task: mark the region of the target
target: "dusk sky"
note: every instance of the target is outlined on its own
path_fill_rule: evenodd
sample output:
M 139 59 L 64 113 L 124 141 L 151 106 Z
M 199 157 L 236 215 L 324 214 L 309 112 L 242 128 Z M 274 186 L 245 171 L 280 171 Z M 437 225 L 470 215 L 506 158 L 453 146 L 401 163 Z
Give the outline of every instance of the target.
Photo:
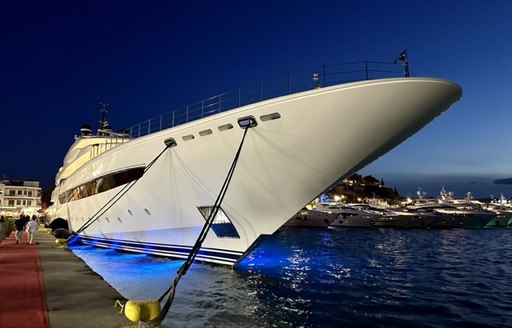
M 387 186 L 396 187 L 402 195 L 414 195 L 419 186 L 431 196 L 436 196 L 441 186 L 461 197 L 469 190 L 477 197 L 488 197 L 490 193 L 512 196 L 512 185 L 494 184 L 495 179 L 512 178 L 512 0 L 460 1 L 437 0 L 419 1 L 167 1 L 160 0 L 140 1 L 87 0 L 61 1 L 15 0 L 2 2 L 0 9 L 0 68 L 1 144 L 0 173 L 11 178 L 40 180 L 44 188 L 50 187 L 66 152 L 83 123 L 98 124 L 100 103 L 109 103 L 109 121 L 115 129 L 132 126 L 145 120 L 223 92 L 282 73 L 306 70 L 315 65 L 332 64 L 362 60 L 392 61 L 407 46 L 412 75 L 445 78 L 460 84 L 464 92 L 461 100 L 432 123 L 360 172 L 382 178 Z

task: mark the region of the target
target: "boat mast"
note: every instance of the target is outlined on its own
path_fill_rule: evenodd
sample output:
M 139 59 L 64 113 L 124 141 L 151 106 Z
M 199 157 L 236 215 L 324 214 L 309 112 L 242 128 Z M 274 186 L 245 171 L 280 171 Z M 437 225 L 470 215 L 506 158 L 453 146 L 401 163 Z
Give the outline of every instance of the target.
M 405 77 L 409 77 L 410 76 L 409 63 L 407 56 L 407 48 L 403 48 L 405 49 L 399 54 L 395 60 L 395 64 L 398 61 L 402 61 L 403 63 L 404 75 Z
M 106 104 L 100 103 L 100 111 L 102 114 L 101 120 L 99 122 L 100 124 L 99 129 L 101 129 L 102 130 L 108 126 L 108 123 L 106 119 L 106 113 L 108 113 L 108 104 Z

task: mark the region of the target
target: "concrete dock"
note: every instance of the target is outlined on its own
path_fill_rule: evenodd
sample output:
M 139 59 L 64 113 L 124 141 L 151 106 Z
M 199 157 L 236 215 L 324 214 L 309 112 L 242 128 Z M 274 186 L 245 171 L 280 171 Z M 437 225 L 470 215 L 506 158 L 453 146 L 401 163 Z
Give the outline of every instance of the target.
M 28 245 L 26 232 L 23 233 L 22 242 L 17 244 L 14 237 L 14 232 L 0 244 L 0 327 L 8 328 L 13 327 L 55 328 L 128 327 L 137 325 L 128 320 L 123 314 L 119 313 L 119 307 L 113 307 L 116 300 L 126 301 L 123 297 L 103 279 L 89 268 L 82 259 L 76 256 L 67 248 L 61 248 L 55 244 L 55 238 L 41 229 L 35 235 L 36 245 Z

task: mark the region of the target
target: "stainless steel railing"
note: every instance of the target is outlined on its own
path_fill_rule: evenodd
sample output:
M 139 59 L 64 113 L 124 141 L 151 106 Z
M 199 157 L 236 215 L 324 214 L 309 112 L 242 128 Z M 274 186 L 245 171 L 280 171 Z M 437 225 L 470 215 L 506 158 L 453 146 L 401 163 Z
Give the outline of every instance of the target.
M 285 74 L 270 82 L 261 82 L 208 98 L 198 102 L 151 119 L 142 122 L 123 131 L 132 138 L 136 138 L 218 113 L 261 101 L 291 94 L 316 88 L 363 80 L 403 76 L 405 71 L 400 70 L 401 65 L 397 62 L 360 61 L 348 63 L 320 66 L 306 74 Z M 407 66 L 406 77 L 409 74 Z

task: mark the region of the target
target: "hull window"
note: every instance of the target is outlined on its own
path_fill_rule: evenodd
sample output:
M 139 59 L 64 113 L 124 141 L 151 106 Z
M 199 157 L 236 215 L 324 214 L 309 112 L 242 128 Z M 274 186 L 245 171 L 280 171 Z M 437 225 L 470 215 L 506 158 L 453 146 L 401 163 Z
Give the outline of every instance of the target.
M 59 195 L 59 200 L 61 203 L 65 203 L 77 200 L 98 194 L 128 183 L 138 179 L 144 174 L 144 167 L 138 167 L 106 175 L 73 188 Z
M 204 136 L 211 135 L 213 133 L 211 129 L 207 129 L 207 130 L 200 131 L 199 134 L 200 136 Z
M 233 128 L 233 125 L 229 123 L 227 124 L 225 124 L 218 127 L 219 131 L 225 131 Z
M 260 118 L 262 121 L 266 121 L 273 120 L 281 118 L 281 115 L 279 113 L 275 112 L 275 113 L 268 114 L 260 116 Z
M 217 237 L 222 238 L 232 238 L 241 239 L 235 227 L 222 209 L 220 207 L 213 221 L 211 228 L 213 230 Z M 213 209 L 213 206 L 199 206 L 198 209 L 204 218 L 206 221 L 210 214 Z

